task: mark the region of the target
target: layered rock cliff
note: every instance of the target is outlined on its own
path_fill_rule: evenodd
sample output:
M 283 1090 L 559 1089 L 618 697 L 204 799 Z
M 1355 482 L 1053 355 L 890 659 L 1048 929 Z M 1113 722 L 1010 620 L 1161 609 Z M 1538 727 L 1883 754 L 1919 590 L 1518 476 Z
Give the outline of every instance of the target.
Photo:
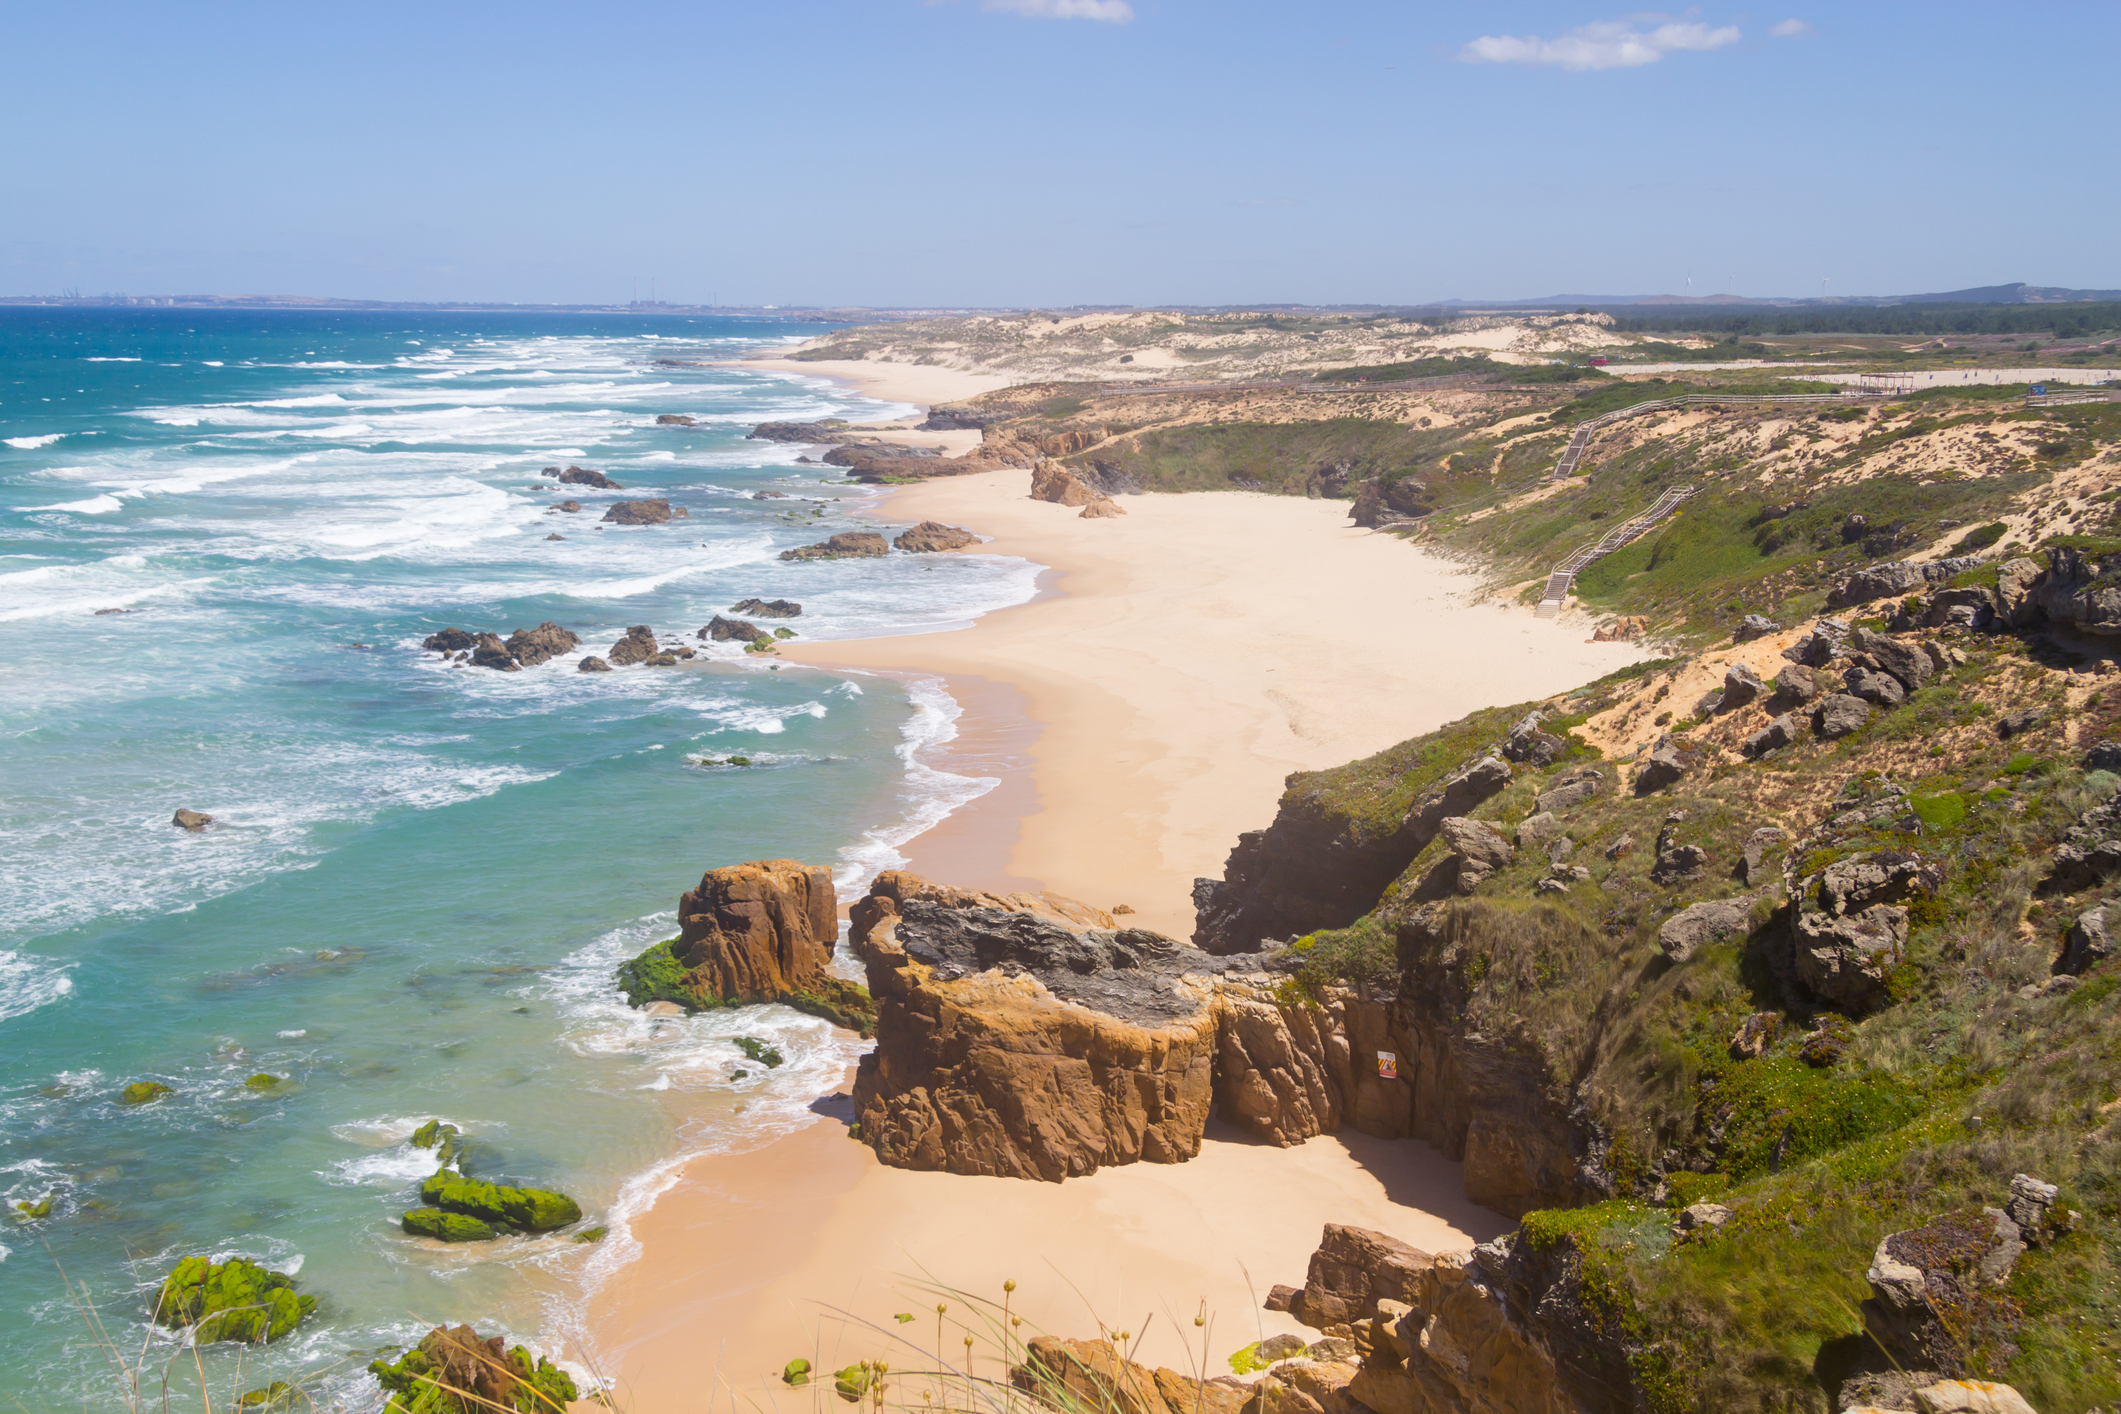
M 1134 1161 L 1180 1162 L 1196 1154 L 1212 1100 L 1216 1021 L 1211 977 L 1227 963 L 1145 930 L 1114 927 L 1110 916 L 1054 895 L 994 895 L 951 889 L 896 871 L 885 873 L 852 911 L 852 944 L 864 962 L 878 1010 L 877 1048 L 860 1063 L 854 1095 L 859 1136 L 887 1163 L 907 1168 L 1057 1181 Z

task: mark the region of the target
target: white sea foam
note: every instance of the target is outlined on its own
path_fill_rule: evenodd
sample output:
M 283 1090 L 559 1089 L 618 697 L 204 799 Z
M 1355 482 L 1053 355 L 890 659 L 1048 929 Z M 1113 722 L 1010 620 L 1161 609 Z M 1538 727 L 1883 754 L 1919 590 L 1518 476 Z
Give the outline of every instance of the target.
M 24 450 L 34 450 L 58 442 L 67 434 L 59 433 L 1 439 L 9 446 Z
M 73 984 L 69 974 L 71 964 L 61 964 L 0 948 L 0 1022 L 22 1015 L 62 998 L 72 991 Z
M 48 511 L 64 511 L 85 514 L 106 514 L 122 509 L 122 502 L 116 494 L 108 493 L 84 500 L 56 504 L 42 508 Z

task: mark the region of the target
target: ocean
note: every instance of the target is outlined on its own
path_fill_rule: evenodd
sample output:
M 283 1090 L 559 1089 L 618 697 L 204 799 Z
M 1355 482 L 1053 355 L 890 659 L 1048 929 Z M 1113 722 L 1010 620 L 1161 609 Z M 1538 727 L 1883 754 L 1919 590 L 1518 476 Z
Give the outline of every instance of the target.
M 448 1321 L 579 1358 L 583 1299 L 638 1252 L 627 1226 L 691 1154 L 759 1145 L 800 1121 L 863 1045 L 823 1022 L 777 1006 L 654 1019 L 626 1009 L 611 980 L 617 962 L 675 931 L 676 898 L 710 866 L 784 856 L 833 867 L 844 894 L 900 859 L 894 847 L 992 785 L 936 769 L 926 755 L 953 736 L 957 707 L 938 684 L 775 666 L 693 635 L 742 597 L 799 600 L 804 637 L 872 636 L 951 627 L 1033 595 L 1036 565 L 979 553 L 791 564 L 777 552 L 856 525 L 875 493 L 745 432 L 757 421 L 911 413 L 809 380 L 714 364 L 814 334 L 817 326 L 663 316 L 16 309 L 0 317 L 0 1128 L 0 1309 L 10 1314 L 0 1393 L 31 1407 L 121 1408 L 121 1363 L 191 1373 L 192 1354 L 145 1319 L 158 1280 L 181 1255 L 247 1255 L 295 1276 L 320 1310 L 296 1335 L 263 1349 L 204 1351 L 216 1399 L 281 1378 L 359 1406 L 369 1359 Z M 397 1229 L 433 1159 L 405 1141 L 429 1117 L 460 1125 L 475 1145 L 477 1176 L 565 1189 L 609 1235 L 594 1244 L 559 1236 L 440 1248 Z M 443 626 L 508 633 L 550 619 L 582 635 L 581 652 L 515 674 L 447 664 L 419 643 Z M 691 664 L 584 675 L 575 664 L 639 623 L 700 650 Z M 664 496 L 690 514 L 665 526 L 602 525 L 608 504 Z M 607 474 L 626 490 L 538 486 L 540 468 L 573 463 Z M 764 1070 L 735 1045 L 767 1040 L 786 1062 Z M 118 1102 L 140 1080 L 171 1089 L 145 1106 Z M 169 823 L 180 806 L 215 817 L 196 835 Z

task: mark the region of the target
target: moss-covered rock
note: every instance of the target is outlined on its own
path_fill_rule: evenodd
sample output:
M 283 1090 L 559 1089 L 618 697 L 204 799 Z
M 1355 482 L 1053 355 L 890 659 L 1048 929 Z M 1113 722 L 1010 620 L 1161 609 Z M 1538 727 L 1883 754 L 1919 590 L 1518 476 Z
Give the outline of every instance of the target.
M 247 1078 L 244 1083 L 245 1088 L 254 1092 L 263 1093 L 274 1090 L 284 1083 L 283 1078 L 274 1076 L 268 1073 L 259 1073 Z
M 231 1340 L 262 1344 L 284 1336 L 314 1312 L 316 1297 L 298 1294 L 293 1280 L 243 1257 L 216 1264 L 196 1255 L 179 1261 L 159 1290 L 153 1316 L 162 1325 L 191 1328 L 198 1343 Z
M 592 1244 L 600 1241 L 610 1232 L 607 1226 L 596 1226 L 582 1231 L 574 1235 L 574 1242 L 585 1244 Z
M 450 1243 L 493 1240 L 498 1235 L 494 1227 L 478 1218 L 430 1207 L 421 1207 L 406 1211 L 401 1218 L 402 1229 L 410 1235 L 427 1237 Z
M 466 1215 L 500 1227 L 528 1231 L 548 1231 L 580 1221 L 582 1213 L 574 1199 L 556 1191 L 504 1186 L 472 1179 L 446 1170 L 439 1171 L 423 1183 L 420 1193 L 422 1203 L 448 1212 Z
M 155 1081 L 139 1081 L 128 1085 L 119 1095 L 118 1103 L 130 1106 L 142 1105 L 154 1102 L 172 1093 L 171 1087 Z
M 744 1004 L 742 999 L 726 998 L 716 993 L 701 971 L 686 968 L 673 954 L 678 938 L 656 944 L 618 967 L 617 981 L 630 1006 L 641 1007 L 655 1001 L 670 1001 L 691 1013 Z M 784 993 L 770 999 L 867 1036 L 875 1034 L 875 1004 L 865 987 L 844 979 L 826 976 L 814 979 L 806 989 Z
M 785 1062 L 780 1052 L 765 1042 L 753 1037 L 741 1037 L 736 1039 L 735 1044 L 748 1058 L 769 1068 L 776 1068 Z
M 368 1367 L 390 1397 L 384 1414 L 489 1414 L 493 1411 L 513 1411 L 517 1414 L 559 1414 L 580 1395 L 572 1378 L 545 1358 L 535 1358 L 521 1346 L 507 1347 L 501 1337 L 481 1338 L 471 1326 L 438 1327 L 396 1362 L 375 1361 Z
M 274 1381 L 266 1386 L 249 1391 L 238 1398 L 237 1405 L 238 1410 L 259 1411 L 270 1411 L 294 1408 L 301 1393 L 296 1387 L 284 1381 Z
M 47 1195 L 38 1200 L 18 1200 L 13 1205 L 13 1213 L 19 1219 L 25 1221 L 36 1221 L 51 1217 L 55 1200 L 52 1195 Z
M 458 1132 L 456 1126 L 446 1124 L 438 1118 L 433 1118 L 416 1129 L 408 1139 L 413 1147 L 425 1149 L 434 1148 L 445 1132 L 453 1136 Z

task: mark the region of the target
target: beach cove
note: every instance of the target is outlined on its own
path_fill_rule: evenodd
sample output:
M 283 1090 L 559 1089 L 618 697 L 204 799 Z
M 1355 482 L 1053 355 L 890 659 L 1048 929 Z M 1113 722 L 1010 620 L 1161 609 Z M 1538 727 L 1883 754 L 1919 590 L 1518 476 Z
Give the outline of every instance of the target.
M 1038 597 L 956 632 L 805 644 L 782 654 L 821 673 L 941 678 L 963 708 L 946 769 L 998 779 L 998 786 L 901 847 L 914 871 L 952 886 L 1045 890 L 1135 912 L 1128 923 L 1187 938 L 1194 877 L 1218 874 L 1238 832 L 1267 824 L 1286 775 L 1362 757 L 1484 705 L 1558 693 L 1641 657 L 1632 644 L 1593 644 L 1524 610 L 1476 601 L 1476 575 L 1400 541 L 1347 526 L 1345 503 L 1239 493 L 1126 496 L 1124 517 L 1084 520 L 1074 509 L 1028 499 L 1028 472 L 1001 470 L 898 487 L 871 513 L 894 524 L 936 519 L 990 537 L 976 552 L 1020 556 L 1044 567 Z M 1376 1228 L 1430 1252 L 1464 1247 L 1506 1231 L 1506 1220 L 1462 1196 L 1458 1166 L 1426 1145 L 1341 1132 L 1284 1151 L 1212 1122 L 1199 1157 L 1180 1165 L 1134 1164 L 1057 1184 L 889 1170 L 845 1133 L 853 1112 L 842 1088 L 819 1097 L 809 1126 L 751 1151 L 693 1160 L 630 1226 L 641 1255 L 597 1290 L 588 1319 L 601 1370 L 638 1410 L 702 1409 L 725 1390 L 765 1405 L 789 1395 L 774 1376 L 793 1357 L 827 1370 L 892 1348 L 878 1330 L 933 1285 L 993 1298 L 1013 1278 L 1025 1324 L 1065 1336 L 1095 1335 L 1099 1323 L 1134 1330 L 1142 1360 L 1192 1369 L 1193 1316 L 1203 1305 L 1215 1320 L 1214 1357 L 1298 1323 L 1259 1307 L 1269 1284 L 1298 1281 L 1327 1221 Z

